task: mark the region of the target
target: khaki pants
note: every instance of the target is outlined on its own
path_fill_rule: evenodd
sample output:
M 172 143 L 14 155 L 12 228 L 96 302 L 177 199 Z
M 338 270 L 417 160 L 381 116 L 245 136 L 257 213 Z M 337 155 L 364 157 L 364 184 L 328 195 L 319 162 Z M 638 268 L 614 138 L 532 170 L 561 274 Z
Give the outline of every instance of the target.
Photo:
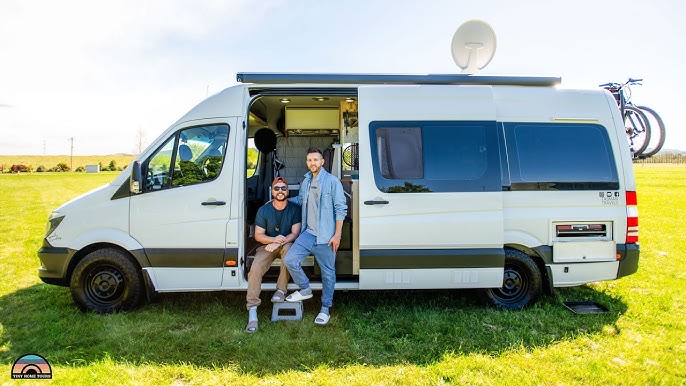
M 260 295 L 261 291 L 262 277 L 269 269 L 273 261 L 277 258 L 281 259 L 280 271 L 277 281 L 277 289 L 282 290 L 285 294 L 290 276 L 287 269 L 284 264 L 284 258 L 293 243 L 287 243 L 278 249 L 272 252 L 267 252 L 264 245 L 259 247 L 256 252 L 255 257 L 248 276 L 248 288 L 246 297 L 247 305 L 247 309 L 261 305 Z

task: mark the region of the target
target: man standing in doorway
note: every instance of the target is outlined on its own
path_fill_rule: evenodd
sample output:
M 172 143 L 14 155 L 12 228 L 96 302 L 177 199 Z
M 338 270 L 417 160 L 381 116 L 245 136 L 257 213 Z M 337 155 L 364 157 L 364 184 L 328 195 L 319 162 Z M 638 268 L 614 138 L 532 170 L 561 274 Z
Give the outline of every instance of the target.
M 300 234 L 286 255 L 285 263 L 295 283 L 299 286 L 300 290 L 294 292 L 285 299 L 291 303 L 308 299 L 313 296 L 309 280 L 301 266 L 302 261 L 310 254 L 314 256 L 321 270 L 322 282 L 322 307 L 314 322 L 321 325 L 327 324 L 330 318 L 330 313 L 329 309 L 332 305 L 336 277 L 335 268 L 335 259 L 341 240 L 343 221 L 347 213 L 347 207 L 342 185 L 340 180 L 322 168 L 325 162 L 322 152 L 316 148 L 309 148 L 306 161 L 309 170 L 300 188 L 299 196 L 294 200 L 302 207 L 302 228 Z

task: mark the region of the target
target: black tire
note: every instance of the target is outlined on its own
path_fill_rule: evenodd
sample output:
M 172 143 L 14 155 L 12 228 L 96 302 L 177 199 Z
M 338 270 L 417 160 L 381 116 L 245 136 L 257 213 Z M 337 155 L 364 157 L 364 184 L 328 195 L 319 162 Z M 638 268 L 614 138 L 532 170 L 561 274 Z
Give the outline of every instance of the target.
M 111 248 L 107 248 L 93 251 L 78 263 L 71 277 L 70 286 L 72 296 L 74 301 L 81 310 L 99 313 L 107 313 L 131 310 L 139 304 L 145 292 L 141 272 L 138 266 L 122 251 Z
M 624 110 L 624 120 L 625 130 L 628 137 L 632 154 L 634 158 L 639 157 L 646 149 L 650 141 L 651 133 L 650 123 L 645 113 L 638 108 L 633 106 L 625 106 Z
M 646 115 L 651 127 L 651 132 L 650 145 L 643 151 L 642 156 L 647 158 L 653 156 L 662 149 L 665 141 L 666 131 L 664 123 L 662 119 L 653 109 L 646 106 L 636 106 Z
M 485 289 L 481 292 L 482 299 L 488 305 L 503 309 L 521 309 L 532 304 L 538 299 L 542 292 L 542 279 L 541 272 L 532 258 L 522 252 L 515 250 L 505 249 L 505 263 L 504 270 L 503 287 L 499 288 Z

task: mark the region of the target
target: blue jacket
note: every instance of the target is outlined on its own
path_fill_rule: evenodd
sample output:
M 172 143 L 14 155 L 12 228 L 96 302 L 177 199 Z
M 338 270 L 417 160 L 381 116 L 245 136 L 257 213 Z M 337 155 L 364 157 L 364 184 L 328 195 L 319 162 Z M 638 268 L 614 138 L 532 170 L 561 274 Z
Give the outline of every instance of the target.
M 317 244 L 327 244 L 334 235 L 336 229 L 335 222 L 339 220 L 343 221 L 347 213 L 347 208 L 346 201 L 342 185 L 339 179 L 332 175 L 322 168 L 318 174 L 320 194 L 318 227 L 317 232 Z M 307 225 L 307 203 L 308 193 L 312 180 L 312 172 L 305 173 L 305 178 L 300 187 L 299 195 L 292 200 L 301 205 L 302 221 L 301 233 L 306 231 Z

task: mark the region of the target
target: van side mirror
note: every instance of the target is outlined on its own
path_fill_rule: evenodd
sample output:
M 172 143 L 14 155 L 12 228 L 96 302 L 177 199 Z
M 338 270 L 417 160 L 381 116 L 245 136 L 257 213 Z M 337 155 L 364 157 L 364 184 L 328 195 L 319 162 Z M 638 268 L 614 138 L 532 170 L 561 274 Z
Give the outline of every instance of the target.
M 141 185 L 142 181 L 142 177 L 141 162 L 139 161 L 134 161 L 132 165 L 132 170 L 130 178 L 130 192 L 133 194 L 138 194 L 142 192 Z

